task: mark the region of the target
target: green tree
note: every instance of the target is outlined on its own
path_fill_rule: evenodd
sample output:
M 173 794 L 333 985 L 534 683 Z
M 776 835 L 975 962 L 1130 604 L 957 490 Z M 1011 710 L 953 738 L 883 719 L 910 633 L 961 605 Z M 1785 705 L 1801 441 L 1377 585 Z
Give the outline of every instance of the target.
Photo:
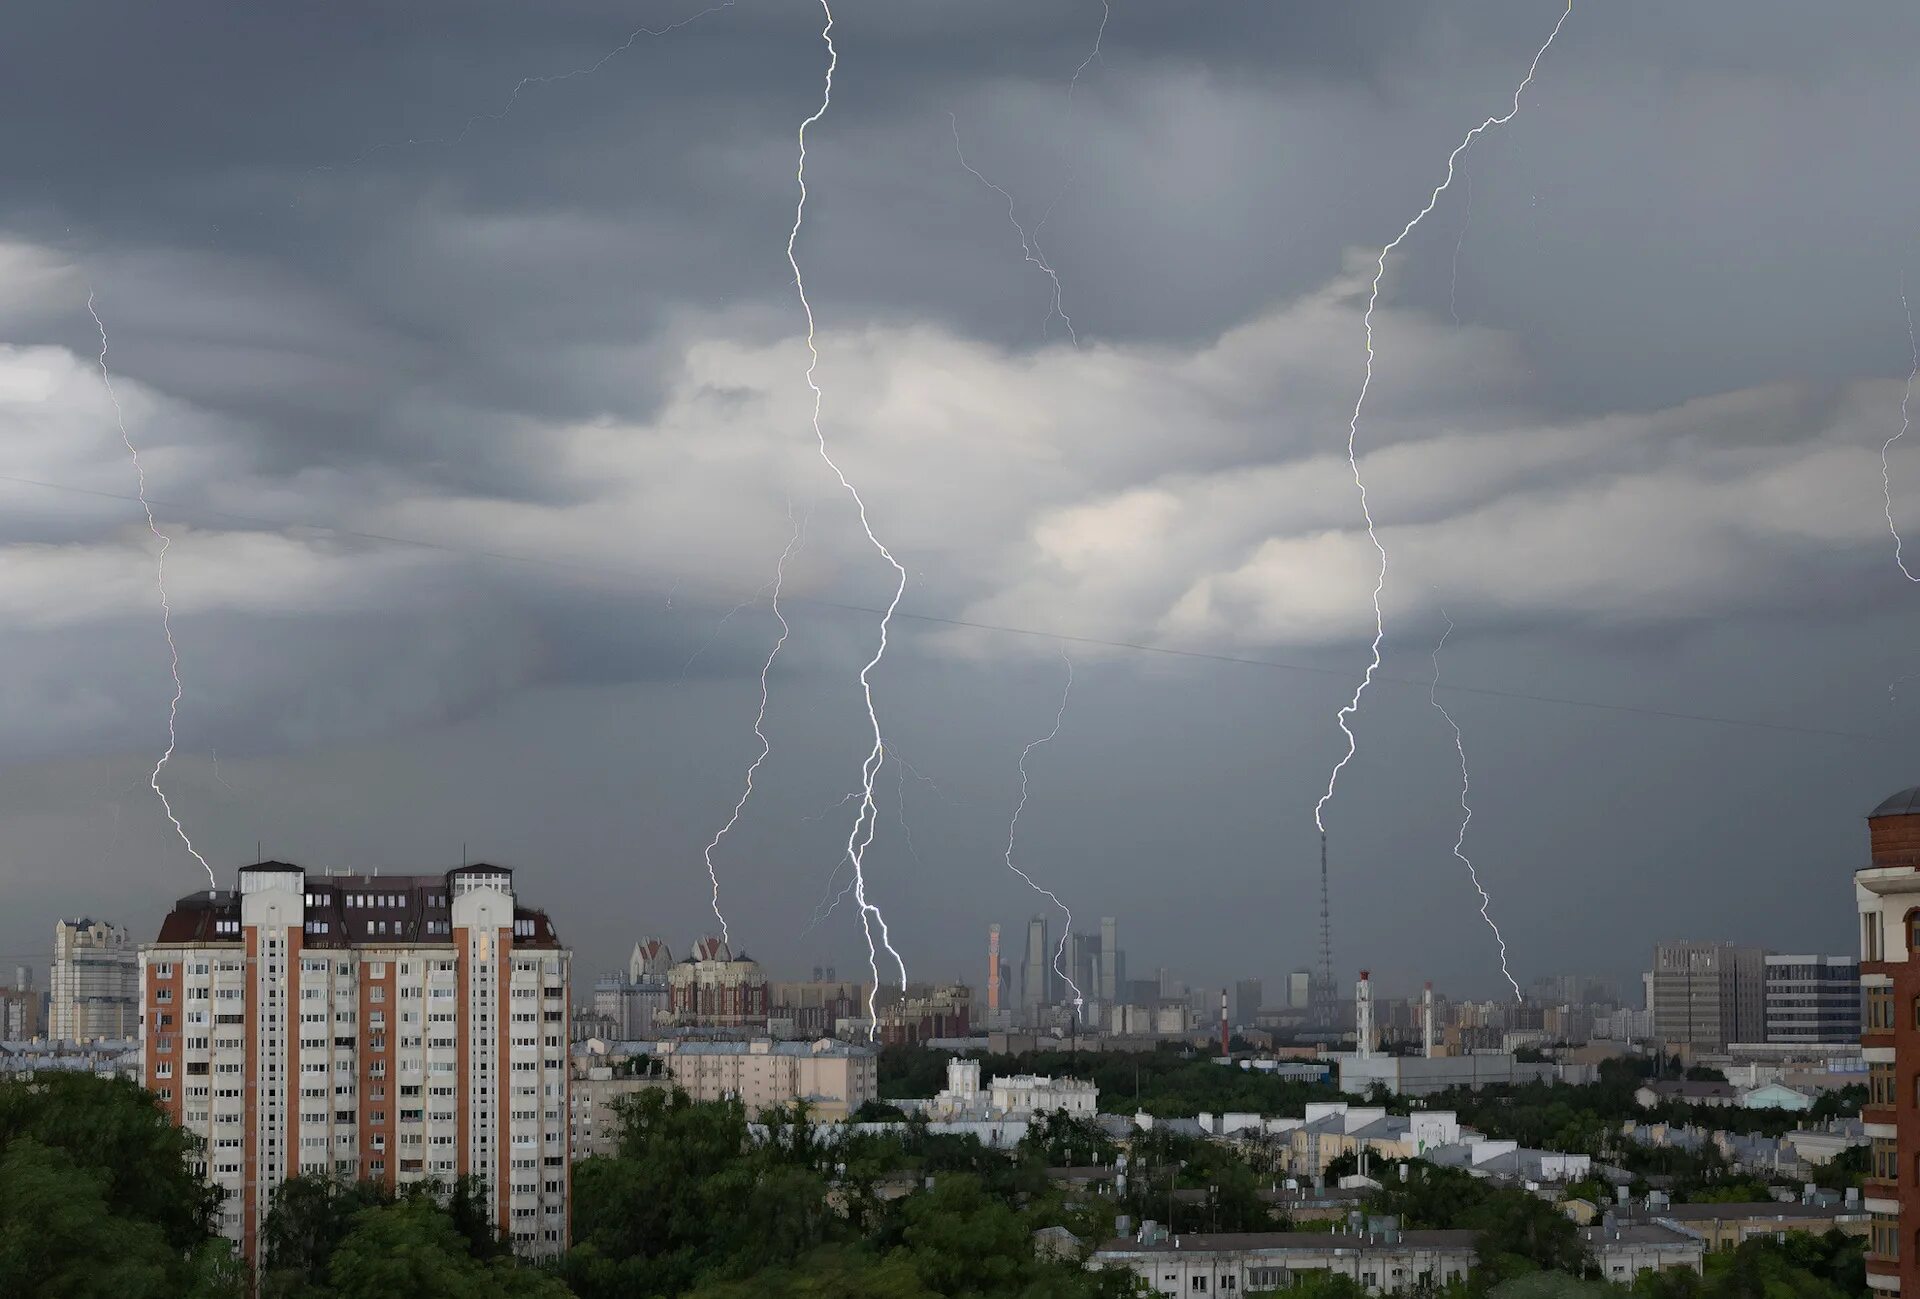
M 393 1204 L 361 1210 L 331 1259 L 332 1292 L 337 1299 L 502 1299 L 569 1299 L 569 1291 L 558 1280 L 503 1257 L 487 1262 L 471 1256 L 468 1239 L 447 1212 L 427 1196 L 411 1196 Z
M 10 1141 L 0 1159 L 0 1294 L 61 1299 L 111 1295 L 127 1299 L 156 1299 L 181 1293 L 186 1277 L 180 1256 L 170 1248 L 161 1229 L 153 1223 L 118 1216 L 109 1208 L 107 1176 L 79 1165 L 69 1153 L 46 1146 L 30 1136 Z

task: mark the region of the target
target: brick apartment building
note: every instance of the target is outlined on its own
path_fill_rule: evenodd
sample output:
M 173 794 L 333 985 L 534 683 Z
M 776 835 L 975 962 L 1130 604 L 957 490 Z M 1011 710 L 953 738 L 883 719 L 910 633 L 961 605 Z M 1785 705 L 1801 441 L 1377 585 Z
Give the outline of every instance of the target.
M 276 1186 L 295 1173 L 402 1184 L 476 1174 L 486 1184 L 499 1229 L 525 1254 L 558 1253 L 567 1243 L 570 1178 L 567 1051 L 570 962 L 545 913 L 517 904 L 511 870 L 481 864 L 430 876 L 325 875 L 276 861 L 241 868 L 238 889 L 199 892 L 179 900 L 139 956 L 145 1080 L 178 1124 L 204 1139 L 202 1175 L 227 1193 L 219 1228 L 251 1259 Z

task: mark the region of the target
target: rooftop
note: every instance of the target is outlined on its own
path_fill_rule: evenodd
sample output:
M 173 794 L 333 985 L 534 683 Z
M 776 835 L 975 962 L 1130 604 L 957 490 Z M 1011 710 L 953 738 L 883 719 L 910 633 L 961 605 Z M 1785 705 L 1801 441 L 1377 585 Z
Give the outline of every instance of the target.
M 1400 1231 L 1397 1240 L 1322 1232 L 1185 1234 L 1149 1243 L 1120 1237 L 1101 1244 L 1099 1253 L 1205 1254 L 1295 1251 L 1317 1253 L 1332 1251 L 1376 1251 L 1409 1249 L 1446 1249 L 1473 1252 L 1478 1233 L 1471 1230 Z
M 1891 816 L 1920 815 L 1920 786 L 1914 786 L 1900 791 L 1886 798 L 1868 814 L 1870 819 Z

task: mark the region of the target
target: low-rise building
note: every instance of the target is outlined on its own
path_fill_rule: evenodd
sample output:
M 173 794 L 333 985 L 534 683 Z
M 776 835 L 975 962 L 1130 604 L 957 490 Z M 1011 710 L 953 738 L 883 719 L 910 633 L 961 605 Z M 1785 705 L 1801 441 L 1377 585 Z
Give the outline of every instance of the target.
M 1073 1117 L 1091 1119 L 1097 1114 L 1098 1087 L 1090 1081 L 1066 1077 L 1023 1075 L 992 1078 L 983 1089 L 979 1061 L 955 1056 L 948 1061 L 948 1086 L 930 1100 L 920 1105 L 931 1118 L 954 1120 L 995 1120 L 1053 1113 L 1063 1110 Z
M 1714 1107 L 1732 1107 L 1738 1102 L 1738 1090 L 1730 1083 L 1705 1080 L 1667 1080 L 1647 1082 L 1635 1090 L 1635 1103 L 1643 1109 L 1655 1108 L 1662 1104 L 1673 1103 Z
M 1368 1055 L 1342 1055 L 1338 1063 L 1340 1091 L 1362 1096 L 1378 1084 L 1394 1095 L 1426 1095 L 1456 1087 L 1477 1088 L 1494 1084 L 1510 1085 L 1538 1081 L 1550 1081 L 1561 1075 L 1554 1063 L 1521 1061 L 1509 1053 L 1478 1053 L 1435 1057 Z
M 1621 1222 L 1652 1221 L 1696 1233 L 1709 1249 L 1733 1248 L 1749 1238 L 1795 1232 L 1819 1235 L 1837 1229 L 1851 1236 L 1866 1237 L 1871 1217 L 1859 1202 L 1831 1204 L 1763 1201 L 1739 1203 L 1685 1203 L 1638 1209 L 1621 1215 Z
M 584 1061 L 576 1055 L 569 1095 L 569 1135 L 572 1159 L 612 1155 L 618 1148 L 621 1126 L 620 1105 L 625 1099 L 645 1090 L 666 1090 L 674 1086 L 656 1060 L 646 1057 L 625 1059 L 617 1064 L 603 1063 L 604 1057 L 591 1055 Z
M 1676 1225 L 1650 1221 L 1623 1222 L 1609 1213 L 1601 1223 L 1581 1230 L 1581 1237 L 1594 1257 L 1602 1279 L 1619 1284 L 1630 1284 L 1641 1272 L 1686 1269 L 1702 1273 L 1707 1246 L 1699 1235 Z
M 1404 1294 L 1424 1287 L 1437 1288 L 1467 1275 L 1475 1264 L 1475 1231 L 1404 1231 L 1391 1228 L 1359 1234 L 1316 1232 L 1198 1234 L 1173 1237 L 1156 1224 L 1147 1223 L 1138 1238 L 1109 1240 L 1089 1257 L 1088 1268 L 1125 1268 L 1157 1295 L 1232 1295 L 1287 1288 L 1302 1274 L 1318 1272 L 1344 1276 L 1376 1294 Z
M 650 1046 L 672 1084 L 698 1101 L 737 1099 L 744 1104 L 750 1117 L 803 1100 L 815 1121 L 842 1121 L 877 1096 L 877 1050 L 870 1046 L 823 1038 L 811 1042 L 777 1041 L 765 1037 L 739 1041 L 664 1041 Z

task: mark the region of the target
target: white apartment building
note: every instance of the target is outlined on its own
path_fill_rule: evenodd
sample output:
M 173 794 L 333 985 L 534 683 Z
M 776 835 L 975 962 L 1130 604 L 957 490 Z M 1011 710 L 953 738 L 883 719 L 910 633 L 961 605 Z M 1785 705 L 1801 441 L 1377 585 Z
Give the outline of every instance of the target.
M 497 1227 L 522 1253 L 555 1253 L 567 1245 L 569 1180 L 567 1036 L 571 963 L 545 914 L 516 904 L 511 871 L 485 864 L 424 876 L 322 875 L 274 861 L 241 868 L 238 891 L 206 891 L 180 899 L 139 957 L 146 1082 L 179 1124 L 205 1140 L 200 1173 L 227 1193 L 219 1228 L 251 1259 L 276 1186 L 293 1174 L 318 1174 L 398 1185 L 476 1174 L 488 1186 Z
M 54 1040 L 84 1042 L 102 1038 L 121 1039 L 136 1036 L 139 1012 L 139 974 L 136 949 L 124 928 L 85 918 L 57 921 L 55 928 L 48 1034 Z

